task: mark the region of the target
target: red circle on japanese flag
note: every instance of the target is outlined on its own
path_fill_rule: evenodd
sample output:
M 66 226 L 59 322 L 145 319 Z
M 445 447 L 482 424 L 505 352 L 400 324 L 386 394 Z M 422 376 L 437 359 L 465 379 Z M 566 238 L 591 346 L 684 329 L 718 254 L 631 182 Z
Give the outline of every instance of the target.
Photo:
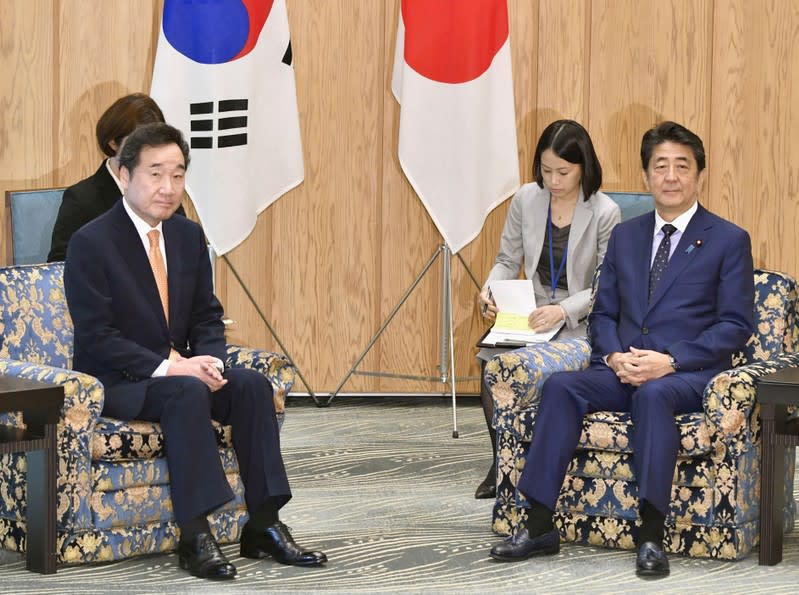
M 499 50 L 508 38 L 508 24 L 506 0 L 437 0 L 433 2 L 422 0 L 402 0 L 401 10 L 405 29 L 404 50 L 405 60 L 410 67 L 422 76 L 443 83 L 463 83 L 477 78 L 487 70 Z

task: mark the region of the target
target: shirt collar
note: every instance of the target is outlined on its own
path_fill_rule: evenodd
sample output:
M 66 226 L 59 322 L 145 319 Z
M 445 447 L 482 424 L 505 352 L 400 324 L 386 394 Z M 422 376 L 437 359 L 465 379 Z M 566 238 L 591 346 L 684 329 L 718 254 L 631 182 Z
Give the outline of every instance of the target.
M 670 222 L 665 221 L 655 209 L 655 229 L 654 233 L 656 234 L 660 233 L 664 224 L 671 223 L 680 233 L 684 232 L 691 219 L 698 209 L 698 201 L 695 201 L 693 205 L 686 211 Z
M 152 227 L 132 210 L 132 209 L 123 195 L 122 202 L 125 210 L 135 226 L 137 232 L 145 245 L 149 245 L 149 241 L 146 234 L 153 229 L 157 229 L 161 235 L 161 238 L 163 236 L 162 227 L 162 220 L 154 227 Z
M 105 165 L 107 170 L 116 184 L 119 189 L 120 194 L 125 194 L 120 180 L 114 172 L 110 164 L 111 157 L 105 160 Z

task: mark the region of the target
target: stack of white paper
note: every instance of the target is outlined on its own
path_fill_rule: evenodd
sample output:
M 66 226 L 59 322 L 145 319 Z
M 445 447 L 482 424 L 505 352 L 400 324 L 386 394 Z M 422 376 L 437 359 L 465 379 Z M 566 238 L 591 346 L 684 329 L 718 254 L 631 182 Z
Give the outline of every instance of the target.
M 557 334 L 563 323 L 557 325 L 553 330 L 538 333 L 529 328 L 528 319 L 531 312 L 536 308 L 533 284 L 531 280 L 498 280 L 490 282 L 489 287 L 490 293 L 499 311 L 494 326 L 480 343 L 485 346 L 522 346 L 538 342 L 548 341 Z

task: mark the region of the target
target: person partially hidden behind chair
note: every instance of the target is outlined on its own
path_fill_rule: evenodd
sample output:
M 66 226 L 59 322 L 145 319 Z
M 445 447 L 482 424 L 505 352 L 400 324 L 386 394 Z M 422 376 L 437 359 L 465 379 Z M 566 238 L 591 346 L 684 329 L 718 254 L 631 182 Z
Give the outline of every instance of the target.
M 142 93 L 134 93 L 119 98 L 102 114 L 97 123 L 95 132 L 99 148 L 107 157 L 94 174 L 65 189 L 52 233 L 50 251 L 47 258 L 48 262 L 64 261 L 69 240 L 78 229 L 111 208 L 122 197 L 122 187 L 119 178 L 119 166 L 118 153 L 126 137 L 139 125 L 165 121 L 162 111 L 152 98 Z M 178 206 L 177 214 L 186 215 L 182 206 Z
M 662 545 L 680 439 L 674 414 L 701 411 L 703 390 L 712 376 L 731 366 L 731 354 L 742 348 L 753 331 L 754 284 L 750 237 L 746 231 L 704 209 L 697 201 L 706 174 L 704 145 L 699 137 L 678 123 L 664 122 L 644 134 L 641 149 L 644 182 L 655 199 L 656 211 L 619 224 L 612 232 L 602 267 L 595 302 L 588 321 L 592 351 L 589 369 L 553 374 L 544 384 L 526 464 L 517 486 L 530 502 L 527 521 L 514 535 L 490 549 L 490 557 L 500 561 L 514 561 L 559 552 L 559 534 L 553 519 L 558 495 L 581 434 L 583 415 L 603 410 L 630 412 L 634 429 L 631 438 L 633 468 L 637 484 L 641 524 L 637 539 L 636 573 L 643 578 L 656 578 L 669 574 L 669 564 Z
M 258 558 L 270 554 L 280 563 L 302 566 L 325 564 L 325 553 L 301 550 L 278 517 L 278 510 L 292 497 L 281 454 L 271 385 L 263 375 L 250 369 L 224 369 L 225 345 L 221 305 L 212 292 L 212 275 L 202 228 L 185 217 L 173 217 L 184 190 L 184 175 L 189 162 L 189 149 L 180 131 L 160 122 L 139 127 L 128 136 L 120 155 L 120 178 L 125 196 L 108 211 L 76 232 L 69 243 L 64 272 L 65 293 L 75 329 L 74 369 L 99 377 L 105 388 L 103 415 L 127 420 L 134 419 L 160 422 L 164 437 L 174 515 L 180 530 L 178 549 L 179 565 L 200 578 L 232 579 L 237 569 L 228 562 L 211 534 L 206 515 L 233 498 L 219 455 L 211 419 L 232 426 L 233 442 L 244 486 L 249 519 L 242 533 L 240 552 L 243 557 Z

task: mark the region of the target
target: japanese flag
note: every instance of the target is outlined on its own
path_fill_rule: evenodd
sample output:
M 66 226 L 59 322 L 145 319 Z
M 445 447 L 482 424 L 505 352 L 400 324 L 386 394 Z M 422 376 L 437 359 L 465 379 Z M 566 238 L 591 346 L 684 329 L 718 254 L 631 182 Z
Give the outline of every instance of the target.
M 392 90 L 401 107 L 398 156 L 403 171 L 453 253 L 461 249 L 478 235 L 489 212 L 518 189 L 520 183 L 518 165 L 516 129 L 506 0 L 402 0 L 393 71 Z

